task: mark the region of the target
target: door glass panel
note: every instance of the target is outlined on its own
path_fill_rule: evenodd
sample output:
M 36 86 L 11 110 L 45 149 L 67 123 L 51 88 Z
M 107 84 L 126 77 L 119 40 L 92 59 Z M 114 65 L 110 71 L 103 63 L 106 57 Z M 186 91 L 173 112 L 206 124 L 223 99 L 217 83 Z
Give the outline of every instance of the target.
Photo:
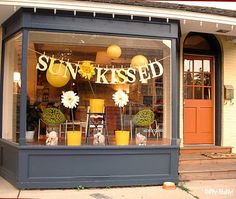
M 185 71 L 184 78 L 184 84 L 191 85 L 192 85 L 193 81 L 193 74 L 189 72 L 186 73 Z
M 187 99 L 192 99 L 193 97 L 193 91 L 192 87 L 185 87 L 184 90 L 184 98 Z
M 205 87 L 204 90 L 204 99 L 211 99 L 211 87 Z
M 202 60 L 194 60 L 194 72 L 202 72 Z
M 204 72 L 211 72 L 210 69 L 210 60 L 203 60 L 204 68 Z
M 205 73 L 204 76 L 204 86 L 211 86 L 211 74 L 207 73 Z
M 202 73 L 194 73 L 194 84 L 197 85 L 202 85 Z
M 211 59 L 205 58 L 201 59 L 200 57 L 195 60 L 194 61 L 194 57 L 192 57 L 192 58 L 184 60 L 184 81 L 183 79 L 184 85 L 184 98 L 187 99 L 212 99 L 212 78 Z
M 195 87 L 194 90 L 194 98 L 197 99 L 202 99 L 202 88 L 200 87 Z
M 193 70 L 193 62 L 194 61 L 190 60 L 185 59 L 184 62 L 184 71 L 187 72 L 192 72 Z

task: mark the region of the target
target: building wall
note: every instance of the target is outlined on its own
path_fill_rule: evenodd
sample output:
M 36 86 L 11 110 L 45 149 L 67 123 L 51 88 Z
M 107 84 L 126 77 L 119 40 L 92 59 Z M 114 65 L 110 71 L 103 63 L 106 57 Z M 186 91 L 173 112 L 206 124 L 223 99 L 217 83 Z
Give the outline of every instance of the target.
M 231 41 L 229 37 L 223 36 L 219 36 L 217 37 L 222 46 L 223 58 L 222 60 L 223 64 L 223 85 L 232 85 L 236 90 L 236 44 Z M 223 119 L 222 140 L 222 145 L 225 146 L 232 146 L 234 147 L 233 152 L 236 152 L 236 102 L 234 99 L 233 101 L 235 104 L 232 104 L 228 101 L 226 105 L 226 101 L 223 101 L 223 111 L 222 115 Z

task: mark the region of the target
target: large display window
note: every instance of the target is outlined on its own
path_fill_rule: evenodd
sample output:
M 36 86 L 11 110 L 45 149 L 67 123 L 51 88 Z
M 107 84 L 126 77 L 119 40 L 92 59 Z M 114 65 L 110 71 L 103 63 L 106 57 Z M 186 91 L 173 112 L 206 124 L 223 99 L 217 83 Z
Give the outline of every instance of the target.
M 171 41 L 159 39 L 104 35 L 40 32 L 33 31 L 29 32 L 27 78 L 26 139 L 28 144 L 53 145 L 142 145 L 170 144 L 171 136 L 171 80 L 170 75 L 171 71 Z M 17 114 L 9 115 L 4 111 L 4 116 L 11 117 L 14 124 L 7 123 L 7 128 L 15 135 L 10 137 L 6 135 L 3 137 L 17 142 L 18 125 Z M 77 104 L 71 109 L 63 104 L 62 97 L 67 91 L 71 91 L 79 97 Z M 71 131 L 76 131 L 81 133 L 76 139 L 80 142 L 69 141 Z M 121 132 L 122 138 L 116 138 L 118 130 L 127 131 L 129 140 L 122 143 L 125 133 Z M 13 56 L 15 60 L 19 62 L 19 50 L 17 55 L 6 49 L 6 57 Z M 5 66 L 5 74 L 13 73 L 13 68 Z M 4 103 L 11 103 L 18 110 L 17 103 L 12 103 L 4 98 Z M 20 96 L 20 86 L 18 81 L 17 93 L 13 95 Z M 4 89 L 9 89 L 11 85 L 5 84 Z M 18 64 L 10 64 L 16 67 Z M 11 81 L 16 84 L 12 77 Z
M 20 128 L 20 107 L 21 85 L 21 74 L 22 52 L 22 35 L 23 34 L 19 33 L 5 43 L 4 68 L 4 73 L 3 84 L 4 88 L 3 93 L 3 104 L 2 131 L 3 133 L 2 138 L 10 140 L 16 142 L 18 141 Z

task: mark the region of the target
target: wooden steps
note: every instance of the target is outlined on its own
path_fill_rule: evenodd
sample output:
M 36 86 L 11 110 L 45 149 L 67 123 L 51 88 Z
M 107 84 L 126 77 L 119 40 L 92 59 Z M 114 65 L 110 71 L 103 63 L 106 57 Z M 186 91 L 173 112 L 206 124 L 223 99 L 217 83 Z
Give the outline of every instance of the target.
M 206 146 L 194 147 L 190 146 L 192 147 L 184 147 L 180 149 L 180 154 L 194 154 L 211 153 L 219 153 L 217 152 L 226 153 L 231 153 L 232 151 L 232 147 L 228 147 L 214 146 Z
M 235 170 L 221 171 L 217 170 L 215 171 L 202 171 L 186 172 L 182 172 L 179 174 L 180 180 L 181 181 L 199 180 L 210 180 L 227 179 L 235 179 L 236 177 L 236 172 Z
M 232 147 L 207 147 L 203 146 L 205 147 L 187 147 L 180 149 L 179 168 L 179 176 L 181 181 L 194 180 L 200 180 L 219 179 L 223 179 L 236 178 L 236 157 L 220 158 L 214 158 L 208 157 L 202 154 L 211 153 L 231 153 L 232 149 Z

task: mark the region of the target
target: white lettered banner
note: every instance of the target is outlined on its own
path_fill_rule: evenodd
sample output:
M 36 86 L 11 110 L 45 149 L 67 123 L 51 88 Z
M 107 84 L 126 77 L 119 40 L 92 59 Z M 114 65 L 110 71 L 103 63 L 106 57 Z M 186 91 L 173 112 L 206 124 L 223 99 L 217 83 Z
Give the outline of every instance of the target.
M 134 67 L 122 68 L 124 67 L 115 68 L 114 66 L 103 68 L 105 67 L 99 67 L 99 65 L 95 66 L 91 61 L 83 61 L 76 63 L 74 63 L 67 61 L 56 59 L 54 57 L 50 57 L 44 54 L 39 56 L 37 65 L 36 69 L 43 71 L 50 70 L 50 74 L 55 74 L 61 73 L 61 67 L 63 67 L 63 71 L 62 76 L 66 76 L 69 71 L 72 78 L 75 79 L 79 73 L 83 77 L 90 80 L 91 77 L 95 75 L 95 83 L 104 84 L 112 84 L 133 83 L 136 81 L 140 81 L 141 83 L 145 82 L 150 79 L 162 76 L 163 74 L 163 67 L 160 62 L 156 60 L 152 62 L 151 61 L 146 65 L 141 66 L 133 68 Z M 81 63 L 86 62 L 89 64 L 84 67 L 90 67 L 83 71 L 81 67 Z M 85 76 L 84 73 L 88 73 Z

